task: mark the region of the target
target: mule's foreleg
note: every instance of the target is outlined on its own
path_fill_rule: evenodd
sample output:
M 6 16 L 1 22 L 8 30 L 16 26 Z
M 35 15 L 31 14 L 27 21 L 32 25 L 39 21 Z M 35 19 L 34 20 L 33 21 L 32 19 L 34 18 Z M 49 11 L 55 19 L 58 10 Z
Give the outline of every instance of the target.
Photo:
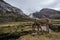
M 32 32 L 35 33 L 35 28 L 36 28 L 34 23 L 32 26 Z

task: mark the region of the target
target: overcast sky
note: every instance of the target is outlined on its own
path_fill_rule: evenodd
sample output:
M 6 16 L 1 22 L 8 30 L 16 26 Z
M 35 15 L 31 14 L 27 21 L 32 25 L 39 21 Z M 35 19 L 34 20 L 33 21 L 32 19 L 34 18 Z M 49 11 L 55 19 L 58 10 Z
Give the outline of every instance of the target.
M 14 6 L 21 9 L 26 15 L 27 13 L 27 15 L 36 11 L 39 11 L 43 8 L 52 8 L 50 9 L 60 10 L 60 0 L 5 0 L 5 1 L 13 6 Z

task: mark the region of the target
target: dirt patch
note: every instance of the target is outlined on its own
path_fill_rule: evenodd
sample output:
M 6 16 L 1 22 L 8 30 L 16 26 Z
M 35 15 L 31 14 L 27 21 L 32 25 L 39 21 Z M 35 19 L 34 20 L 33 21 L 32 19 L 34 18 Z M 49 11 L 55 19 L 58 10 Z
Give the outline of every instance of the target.
M 30 34 L 23 36 L 22 36 L 17 40 L 60 40 L 60 33 L 50 33 L 50 34 L 38 35 L 33 36 Z

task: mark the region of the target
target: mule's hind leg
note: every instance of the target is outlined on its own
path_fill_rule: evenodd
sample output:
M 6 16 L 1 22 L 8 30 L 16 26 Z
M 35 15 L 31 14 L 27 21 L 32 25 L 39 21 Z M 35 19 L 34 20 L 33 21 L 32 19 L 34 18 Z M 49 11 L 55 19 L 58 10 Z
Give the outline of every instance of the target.
M 40 32 L 40 24 L 38 24 L 37 27 L 37 33 L 39 36 Z

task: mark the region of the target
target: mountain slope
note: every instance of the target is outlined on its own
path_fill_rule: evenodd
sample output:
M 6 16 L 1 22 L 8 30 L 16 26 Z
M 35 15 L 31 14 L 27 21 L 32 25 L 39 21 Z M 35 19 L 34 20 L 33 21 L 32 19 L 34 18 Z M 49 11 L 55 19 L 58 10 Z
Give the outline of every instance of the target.
M 25 19 L 25 20 L 28 19 L 28 16 L 23 13 L 22 10 L 12 6 L 4 1 L 5 0 L 0 0 L 0 22 L 6 22 L 15 21 L 19 21 Z
M 33 16 L 39 18 L 43 17 L 44 16 L 48 18 L 56 19 L 60 19 L 60 11 L 55 10 L 47 8 L 44 8 L 38 12 L 33 13 Z

